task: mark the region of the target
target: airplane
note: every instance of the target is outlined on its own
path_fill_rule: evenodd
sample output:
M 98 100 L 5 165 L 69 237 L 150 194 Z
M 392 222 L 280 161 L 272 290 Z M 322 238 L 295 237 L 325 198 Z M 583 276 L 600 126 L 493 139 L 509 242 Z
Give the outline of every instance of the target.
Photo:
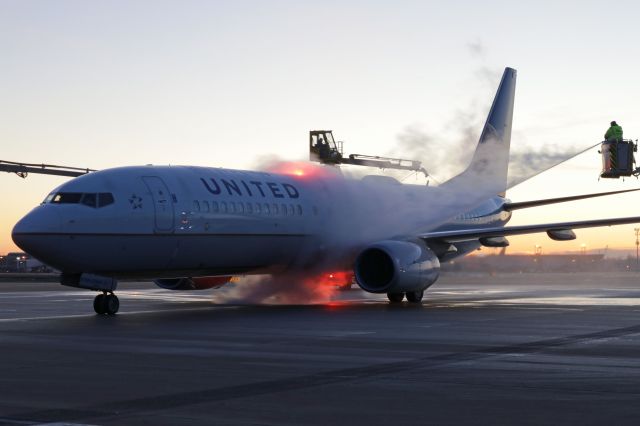
M 640 222 L 640 216 L 505 227 L 514 210 L 632 191 L 619 191 L 513 203 L 505 197 L 517 70 L 506 67 L 472 159 L 466 170 L 439 186 L 407 185 L 387 176 L 349 177 L 335 167 L 298 163 L 283 163 L 268 171 L 251 171 L 189 166 L 133 166 L 100 170 L 72 179 L 52 191 L 43 202 L 19 221 L 12 230 L 13 241 L 28 254 L 61 271 L 61 284 L 99 292 L 93 303 L 96 314 L 115 315 L 120 305 L 115 293 L 118 278 L 151 278 L 161 288 L 175 290 L 206 289 L 222 286 L 234 276 L 256 274 L 285 274 L 295 270 L 311 276 L 333 271 L 352 271 L 358 285 L 366 292 L 386 294 L 391 302 L 421 303 L 425 291 L 439 278 L 440 263 L 469 253 L 482 246 L 507 247 L 509 235 L 544 232 L 553 240 L 575 240 L 574 229 Z

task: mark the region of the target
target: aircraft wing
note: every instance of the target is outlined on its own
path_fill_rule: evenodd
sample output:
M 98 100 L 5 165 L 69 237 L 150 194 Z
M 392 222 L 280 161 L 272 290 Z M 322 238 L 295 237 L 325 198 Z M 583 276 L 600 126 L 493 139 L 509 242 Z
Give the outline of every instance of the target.
M 451 243 L 474 240 L 480 238 L 503 237 L 513 235 L 517 235 L 542 232 L 552 232 L 565 231 L 575 229 L 607 226 L 640 223 L 640 216 L 634 217 L 602 219 L 583 221 L 564 222 L 530 225 L 499 227 L 461 229 L 446 231 L 439 231 L 431 232 L 419 235 L 419 238 L 427 240 L 436 240 L 444 242 Z
M 510 211 L 527 208 L 535 207 L 552 204 L 567 202 L 592 198 L 638 191 L 640 190 L 640 188 L 633 189 L 596 193 L 573 196 L 526 201 L 522 202 L 509 202 L 504 205 L 504 210 Z

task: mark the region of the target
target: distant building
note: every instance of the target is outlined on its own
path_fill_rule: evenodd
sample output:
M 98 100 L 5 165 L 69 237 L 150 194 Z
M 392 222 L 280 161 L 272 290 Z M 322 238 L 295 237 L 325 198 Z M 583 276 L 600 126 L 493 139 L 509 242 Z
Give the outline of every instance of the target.
M 0 272 L 20 273 L 29 272 L 50 272 L 51 268 L 34 258 L 24 253 L 18 252 L 15 252 L 4 255 L 0 255 Z
M 27 255 L 24 253 L 19 253 L 15 252 L 13 253 L 9 253 L 1 258 L 0 263 L 0 269 L 4 272 L 26 272 L 26 267 Z
M 635 260 L 615 258 L 611 259 L 605 258 L 603 254 L 555 254 L 545 255 L 541 254 L 529 255 L 522 254 L 512 255 L 502 255 L 470 256 L 442 264 L 442 270 L 447 271 L 492 272 L 581 272 L 636 270 L 637 266 Z

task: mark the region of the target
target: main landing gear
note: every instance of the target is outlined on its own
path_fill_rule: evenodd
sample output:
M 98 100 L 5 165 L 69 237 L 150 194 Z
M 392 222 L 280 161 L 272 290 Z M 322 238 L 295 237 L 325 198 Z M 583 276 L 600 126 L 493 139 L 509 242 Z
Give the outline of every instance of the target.
M 107 315 L 111 316 L 117 314 L 119 307 L 119 301 L 116 295 L 111 292 L 104 291 L 96 296 L 94 300 L 93 305 L 95 312 L 100 315 Z
M 402 302 L 406 295 L 407 301 L 411 303 L 421 303 L 422 299 L 423 299 L 424 291 L 412 291 L 414 292 L 398 293 L 387 293 L 388 298 L 391 303 L 398 303 Z

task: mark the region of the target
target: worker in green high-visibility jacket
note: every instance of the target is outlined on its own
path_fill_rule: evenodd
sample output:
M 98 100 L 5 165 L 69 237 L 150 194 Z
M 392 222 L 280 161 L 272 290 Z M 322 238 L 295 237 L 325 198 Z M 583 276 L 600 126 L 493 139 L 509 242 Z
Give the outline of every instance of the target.
M 608 141 L 622 141 L 623 139 L 623 131 L 621 127 L 615 122 L 617 121 L 612 121 L 609 128 L 606 132 L 604 136 L 605 140 Z

